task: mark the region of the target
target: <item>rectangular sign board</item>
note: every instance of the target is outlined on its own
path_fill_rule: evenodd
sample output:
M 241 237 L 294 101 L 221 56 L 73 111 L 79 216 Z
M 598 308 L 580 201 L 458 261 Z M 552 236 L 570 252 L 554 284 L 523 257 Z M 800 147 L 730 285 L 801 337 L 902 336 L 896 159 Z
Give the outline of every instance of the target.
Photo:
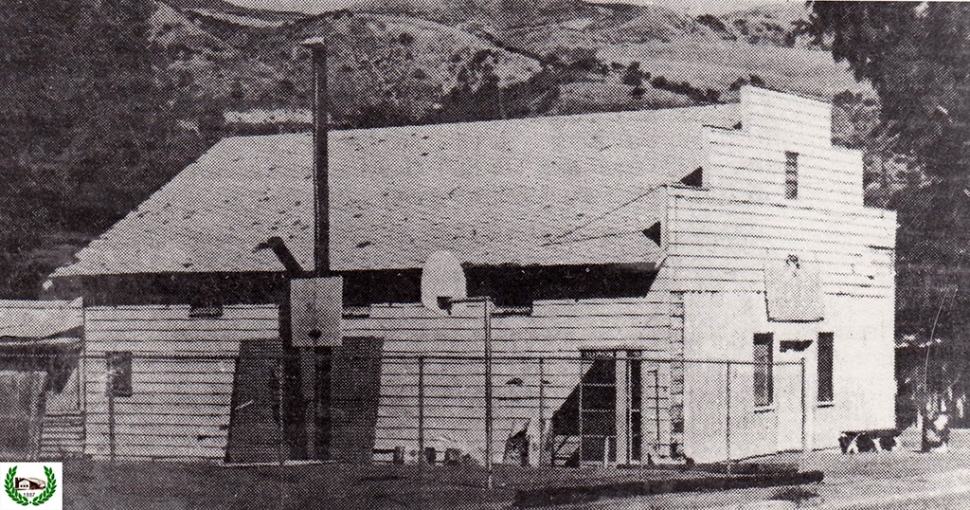
M 810 322 L 822 320 L 824 315 L 823 297 L 819 267 L 817 263 L 792 258 L 786 261 L 781 261 L 769 264 L 765 271 L 765 282 L 768 320 L 775 322 Z

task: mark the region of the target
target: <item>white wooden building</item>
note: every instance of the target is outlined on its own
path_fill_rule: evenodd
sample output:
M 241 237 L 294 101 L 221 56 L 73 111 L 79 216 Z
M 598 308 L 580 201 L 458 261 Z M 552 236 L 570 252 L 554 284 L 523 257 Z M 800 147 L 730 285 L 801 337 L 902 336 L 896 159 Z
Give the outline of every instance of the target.
M 469 295 L 492 295 L 500 307 L 493 321 L 495 357 L 532 357 L 496 364 L 495 448 L 500 458 L 506 436 L 525 420 L 534 419 L 541 380 L 546 418 L 564 417 L 581 384 L 579 364 L 549 360 L 538 373 L 537 357 L 589 357 L 586 366 L 610 364 L 609 462 L 626 463 L 683 453 L 700 462 L 744 457 L 791 449 L 836 447 L 840 431 L 894 426 L 893 346 L 895 213 L 863 206 L 862 154 L 831 145 L 831 107 L 827 102 L 746 86 L 738 104 L 647 111 L 333 132 L 330 137 L 330 268 L 344 277 L 344 347 L 322 353 L 331 386 L 321 398 L 345 420 L 341 430 L 330 412 L 323 455 L 353 457 L 403 447 L 414 460 L 418 444 L 416 356 L 480 356 L 482 323 L 475 305 L 458 306 L 450 316 L 436 315 L 419 304 L 420 267 L 431 253 L 446 249 L 459 255 L 468 275 Z M 314 256 L 312 139 L 307 133 L 224 139 L 78 255 L 76 262 L 53 273 L 53 294 L 85 296 L 86 355 L 132 352 L 132 395 L 117 399 L 118 454 L 131 457 L 202 458 L 235 461 L 272 460 L 274 431 L 271 379 L 294 392 L 300 387 L 298 360 L 290 359 L 279 374 L 259 356 L 287 357 L 291 340 L 288 278 L 312 269 Z M 483 435 L 481 365 L 469 362 L 428 368 L 438 380 L 424 392 L 426 446 L 443 437 L 480 449 Z M 86 364 L 87 453 L 106 455 L 105 364 Z M 297 423 L 284 426 L 292 457 L 306 456 Z M 235 447 L 232 442 L 259 436 L 266 442 Z M 345 382 L 373 378 L 371 391 Z M 370 367 L 349 369 L 355 356 Z M 341 390 L 374 395 L 343 398 Z M 640 375 L 635 389 L 630 378 L 634 365 Z M 161 356 L 195 356 L 176 363 Z

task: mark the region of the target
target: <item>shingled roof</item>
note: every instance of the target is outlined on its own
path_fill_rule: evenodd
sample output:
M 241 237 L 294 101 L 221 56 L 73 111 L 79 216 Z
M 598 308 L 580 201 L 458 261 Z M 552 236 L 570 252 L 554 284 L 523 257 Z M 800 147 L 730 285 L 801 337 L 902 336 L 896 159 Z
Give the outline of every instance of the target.
M 741 118 L 738 104 L 673 109 L 331 132 L 330 136 L 331 228 L 331 269 L 339 271 L 418 268 L 431 252 L 447 248 L 472 265 L 562 265 L 642 262 L 656 246 L 638 230 L 583 237 L 582 228 L 621 210 L 627 224 L 640 196 L 663 184 L 678 181 L 702 163 L 701 125 L 731 126 Z M 273 236 L 281 237 L 303 269 L 313 269 L 312 139 L 309 133 L 225 138 L 78 254 L 76 263 L 57 269 L 54 276 L 154 273 L 283 271 L 283 267 L 271 250 L 258 248 Z

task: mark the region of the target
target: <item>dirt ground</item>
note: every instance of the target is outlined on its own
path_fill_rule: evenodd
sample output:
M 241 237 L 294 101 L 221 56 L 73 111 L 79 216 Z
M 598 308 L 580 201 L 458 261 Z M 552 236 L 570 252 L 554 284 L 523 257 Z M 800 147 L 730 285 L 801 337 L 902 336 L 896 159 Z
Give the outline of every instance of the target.
M 494 490 L 485 490 L 485 472 L 481 467 L 409 466 L 378 465 L 372 466 L 316 465 L 230 468 L 212 464 L 190 464 L 150 462 L 111 464 L 99 461 L 73 461 L 64 464 L 64 507 L 75 509 L 274 509 L 381 509 L 508 508 L 517 489 L 553 485 L 587 485 L 678 476 L 703 476 L 703 473 L 674 473 L 656 470 L 587 468 L 579 469 L 546 469 L 496 466 Z M 951 453 L 930 455 L 917 453 L 917 436 L 905 437 L 903 446 L 892 453 L 845 455 L 830 451 L 779 455 L 746 462 L 796 464 L 803 470 L 822 470 L 826 475 L 825 483 L 792 489 L 782 488 L 737 490 L 718 493 L 681 494 L 596 502 L 583 508 L 734 508 L 778 498 L 797 501 L 800 506 L 841 508 L 845 505 L 862 508 L 922 508 L 919 495 L 943 487 L 937 501 L 950 508 L 970 508 L 970 430 L 954 431 Z
M 553 485 L 579 485 L 662 478 L 673 476 L 704 476 L 704 473 L 674 473 L 656 470 L 586 468 L 580 469 L 548 469 L 496 466 L 493 491 L 485 490 L 486 478 L 484 469 L 477 466 L 428 466 L 421 470 L 416 466 L 375 465 L 371 466 L 317 465 L 230 468 L 212 464 L 146 463 L 119 463 L 113 466 L 102 461 L 74 461 L 64 465 L 65 508 L 83 509 L 192 509 L 197 508 L 270 509 L 371 509 L 500 508 L 509 506 L 517 489 Z

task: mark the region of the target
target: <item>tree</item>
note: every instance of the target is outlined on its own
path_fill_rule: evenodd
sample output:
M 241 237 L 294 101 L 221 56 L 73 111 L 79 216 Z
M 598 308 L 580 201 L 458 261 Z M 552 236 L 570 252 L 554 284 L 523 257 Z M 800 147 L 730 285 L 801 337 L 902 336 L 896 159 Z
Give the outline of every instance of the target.
M 38 0 L 0 3 L 0 127 L 0 222 L 0 296 L 36 297 L 43 279 L 53 268 L 70 260 L 70 254 L 88 239 L 109 226 L 195 156 L 205 144 L 196 134 L 180 132 L 175 125 L 183 104 L 170 104 L 163 60 L 165 55 L 149 41 L 149 19 L 156 7 L 151 0 Z
M 963 185 L 967 179 L 970 163 L 970 115 L 970 27 L 964 22 L 970 15 L 970 5 L 961 3 L 867 2 L 811 2 L 812 11 L 806 30 L 820 45 L 830 38 L 833 58 L 848 62 L 857 79 L 870 81 L 882 101 L 881 128 L 896 138 L 896 152 L 913 154 L 931 175 Z
M 916 356 L 917 382 L 910 389 L 919 408 L 930 415 L 965 372 L 970 355 L 969 325 L 962 313 L 948 319 L 948 309 L 965 310 L 970 298 L 970 279 L 965 268 L 970 247 L 970 198 L 964 193 L 970 183 L 970 28 L 964 23 L 970 13 L 970 5 L 959 3 L 811 2 L 812 12 L 804 31 L 814 37 L 813 43 L 831 47 L 834 59 L 847 62 L 858 80 L 869 80 L 881 101 L 879 125 L 868 141 L 887 140 L 880 150 L 909 158 L 930 178 L 929 182 L 918 182 L 898 188 L 887 205 L 899 211 L 900 232 L 897 238 L 900 287 L 897 330 L 907 328 L 906 317 L 915 317 L 921 325 L 913 334 L 928 346 Z M 948 357 L 931 356 L 931 347 L 941 336 L 946 339 Z M 924 273 L 940 272 L 945 275 L 946 286 L 926 279 Z M 905 359 L 897 369 L 905 369 Z M 909 295 L 920 294 L 918 300 Z

